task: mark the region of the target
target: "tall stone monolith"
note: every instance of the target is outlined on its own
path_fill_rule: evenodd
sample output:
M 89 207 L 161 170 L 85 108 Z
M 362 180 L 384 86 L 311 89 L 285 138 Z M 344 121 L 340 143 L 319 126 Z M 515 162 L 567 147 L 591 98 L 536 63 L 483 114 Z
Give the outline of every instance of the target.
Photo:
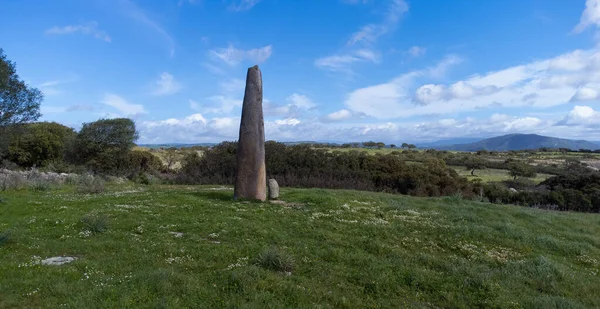
M 234 195 L 234 199 L 248 199 L 266 201 L 266 176 L 264 138 L 264 123 L 262 103 L 263 96 L 262 87 L 262 75 L 260 69 L 256 65 L 248 69 L 242 111 L 239 134 L 237 153 L 237 162 Z

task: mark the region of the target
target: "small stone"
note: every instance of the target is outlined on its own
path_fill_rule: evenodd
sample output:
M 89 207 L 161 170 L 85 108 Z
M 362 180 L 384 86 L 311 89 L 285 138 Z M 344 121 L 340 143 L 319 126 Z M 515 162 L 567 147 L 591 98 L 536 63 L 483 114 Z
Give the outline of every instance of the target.
M 176 238 L 180 238 L 184 236 L 184 233 L 180 232 L 170 232 L 170 234 L 171 234 Z
M 72 257 L 52 257 L 41 261 L 41 264 L 44 265 L 61 265 L 65 264 L 70 263 L 76 260 L 78 258 Z
M 268 182 L 268 187 L 269 199 L 278 199 L 279 197 L 279 186 L 276 180 L 274 179 L 269 179 Z
M 509 192 L 514 193 L 518 193 L 518 191 L 517 190 L 513 188 L 509 188 L 509 190 L 508 188 Z

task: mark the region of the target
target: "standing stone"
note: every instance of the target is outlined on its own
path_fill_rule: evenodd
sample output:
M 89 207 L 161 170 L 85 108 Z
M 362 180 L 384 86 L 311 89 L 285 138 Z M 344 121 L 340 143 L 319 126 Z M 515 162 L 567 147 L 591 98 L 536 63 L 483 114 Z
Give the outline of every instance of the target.
M 276 180 L 274 179 L 269 179 L 268 182 L 268 187 L 269 199 L 278 199 L 279 197 L 279 186 Z
M 249 199 L 266 201 L 266 176 L 264 138 L 264 122 L 262 104 L 263 95 L 262 86 L 262 75 L 260 69 L 256 65 L 248 69 L 245 90 L 239 134 L 237 153 L 237 163 L 234 195 L 234 199 Z

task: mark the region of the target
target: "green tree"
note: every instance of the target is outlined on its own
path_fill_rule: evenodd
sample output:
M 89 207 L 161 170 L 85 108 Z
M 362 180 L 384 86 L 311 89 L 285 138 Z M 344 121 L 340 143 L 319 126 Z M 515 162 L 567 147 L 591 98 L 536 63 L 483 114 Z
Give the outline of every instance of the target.
M 37 120 L 41 115 L 39 111 L 43 96 L 42 92 L 35 88 L 29 86 L 18 77 L 16 70 L 16 64 L 8 60 L 5 55 L 3 49 L 0 48 L 0 159 L 6 155 L 8 150 L 8 145 L 14 135 L 20 133 L 19 129 L 16 125 Z
M 365 142 L 363 143 L 364 147 L 371 148 L 376 147 L 377 145 L 377 143 L 373 141 L 367 141 L 369 142 Z
M 377 142 L 376 145 L 376 147 L 380 149 L 385 147 L 385 143 L 381 142 Z
M 405 142 L 401 144 L 401 148 L 404 148 L 402 149 L 407 148 L 408 148 L 409 144 Z
M 16 72 L 16 64 L 8 60 L 2 49 L 0 49 L 0 127 L 13 124 L 24 123 L 37 120 L 41 115 L 39 111 L 40 105 L 43 99 L 43 95 L 41 91 L 26 84 L 20 79 Z
M 390 148 L 396 148 L 396 145 L 394 144 L 390 144 Z
M 482 170 L 480 169 L 485 169 L 486 167 L 483 160 L 479 157 L 477 156 L 469 156 L 465 161 L 465 166 L 467 170 L 471 170 L 471 175 L 474 176 L 476 175 L 474 173 L 476 169 Z
M 412 144 L 408 144 L 407 147 L 407 148 L 412 149 L 417 148 L 416 145 Z
M 101 119 L 97 121 L 89 123 L 84 123 L 77 137 L 72 150 L 74 161 L 81 164 L 86 164 L 95 171 L 106 173 L 120 173 L 127 163 L 127 156 L 139 136 L 134 123 L 131 119 L 123 118 L 115 119 Z
M 36 166 L 40 167 L 52 162 L 63 161 L 66 148 L 68 144 L 76 135 L 75 131 L 71 128 L 55 122 L 42 122 L 38 123 L 24 124 L 22 133 L 14 135 L 9 145 L 8 152 L 8 159 L 13 162 L 21 166 L 27 167 Z
M 515 162 L 510 162 L 508 165 L 509 172 L 511 176 L 512 176 L 515 181 L 517 177 L 535 177 L 536 175 L 534 168 L 530 165 L 523 162 L 517 161 L 513 161 Z

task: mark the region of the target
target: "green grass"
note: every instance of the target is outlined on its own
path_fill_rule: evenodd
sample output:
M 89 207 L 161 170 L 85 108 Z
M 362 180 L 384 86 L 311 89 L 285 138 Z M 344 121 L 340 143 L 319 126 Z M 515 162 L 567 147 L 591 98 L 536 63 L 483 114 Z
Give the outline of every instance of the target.
M 500 169 L 491 169 L 475 170 L 475 176 L 471 176 L 471 170 L 467 170 L 464 166 L 450 166 L 460 175 L 466 177 L 470 180 L 477 179 L 481 179 L 483 183 L 492 182 L 500 182 L 506 180 L 510 180 L 514 178 L 510 175 L 508 170 Z M 538 184 L 554 175 L 539 173 L 533 178 L 530 179 Z
M 13 191 L 5 193 L 6 201 L 0 205 L 0 231 L 11 231 L 11 241 L 0 246 L 0 307 L 87 308 L 364 308 L 377 307 L 400 308 L 592 308 L 600 305 L 600 216 L 594 214 L 564 213 L 463 201 L 460 197 L 421 198 L 365 192 L 283 188 L 281 197 L 288 205 L 232 201 L 232 188 L 221 190 L 206 187 L 109 185 L 103 194 L 78 194 L 74 187 L 42 191 Z M 110 220 L 101 233 L 91 233 L 81 219 L 92 214 L 98 218 L 105 216 Z M 70 256 L 78 258 L 73 263 L 58 266 L 39 265 L 39 260 L 55 256 Z

